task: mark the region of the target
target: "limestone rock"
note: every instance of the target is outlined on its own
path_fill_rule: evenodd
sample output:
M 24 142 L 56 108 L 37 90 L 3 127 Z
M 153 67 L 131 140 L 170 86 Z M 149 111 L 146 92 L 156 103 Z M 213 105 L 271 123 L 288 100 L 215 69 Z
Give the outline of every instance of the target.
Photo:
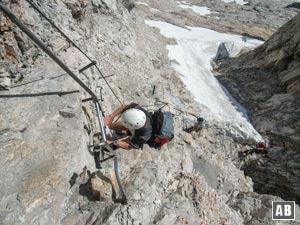
M 6 74 L 2 74 L 3 76 L 4 77 L 0 77 L 0 83 L 1 89 L 9 89 L 11 86 L 11 81 L 9 77 L 9 75 L 7 72 Z
M 107 13 L 116 12 L 117 10 L 117 1 L 115 0 L 92 0 L 92 3 L 94 7 L 94 10 L 98 10 L 98 9 L 102 12 Z
M 107 182 L 103 182 L 99 177 L 96 176 L 92 178 L 90 182 L 90 186 L 93 197 L 97 200 L 102 201 L 109 201 L 110 194 L 111 188 L 111 186 L 106 184 L 108 183 Z
M 75 117 L 75 113 L 73 109 L 69 107 L 66 108 L 61 110 L 59 110 L 59 114 L 64 117 L 68 118 Z
M 246 53 L 235 59 L 226 60 L 219 66 L 219 72 L 226 76 L 218 76 L 219 80 L 241 101 L 243 105 L 247 105 L 252 117 L 254 123 L 273 143 L 273 148 L 269 149 L 268 158 L 258 161 L 254 160 L 250 163 L 245 163 L 244 168 L 247 175 L 251 176 L 256 184 L 254 188 L 261 193 L 272 194 L 278 195 L 285 199 L 293 199 L 299 202 L 300 200 L 299 192 L 295 190 L 300 185 L 299 174 L 295 172 L 298 168 L 295 163 L 300 157 L 299 151 L 300 137 L 299 108 L 300 104 L 297 84 L 300 80 L 298 73 L 300 67 L 299 60 L 299 50 L 300 36 L 300 16 L 299 14 L 283 26 L 264 44 L 253 51 Z M 284 186 L 289 191 L 283 192 L 281 191 Z M 290 85 L 294 86 L 294 90 Z
M 122 3 L 126 9 L 130 12 L 135 6 L 135 1 L 131 0 L 121 0 Z
M 271 224 L 273 223 L 272 218 L 271 205 L 272 207 L 272 201 L 281 201 L 283 200 L 279 198 L 274 196 L 268 195 L 259 195 L 255 193 L 240 193 L 236 198 L 232 199 L 230 204 L 238 211 L 242 214 L 245 219 L 245 224 L 251 223 L 252 224 Z M 297 218 L 296 221 L 286 221 L 282 223 L 289 224 L 298 224 L 299 222 Z M 296 211 L 300 208 L 296 204 L 295 212 Z
M 101 224 L 105 225 L 132 224 L 244 224 L 253 215 L 261 219 L 262 224 L 269 224 L 257 210 L 268 211 L 270 206 L 264 203 L 264 196 L 253 194 L 253 182 L 236 166 L 243 166 L 236 162 L 236 154 L 243 146 L 233 140 L 224 127 L 216 124 L 200 133 L 186 134 L 183 130 L 183 115 L 176 115 L 176 137 L 159 151 L 145 146 L 143 150 L 118 150 L 120 174 L 129 205 L 121 206 L 113 195 L 114 180 L 108 176 L 113 169 L 113 160 L 103 161 L 101 171 L 96 170 L 92 151 L 88 146 L 93 144 L 93 137 L 100 137 L 95 109 L 92 103 L 80 101 L 90 96 L 45 54 L 40 50 L 6 18 L 1 13 L 0 18 L 0 56 L 7 68 L 0 70 L 2 77 L 9 77 L 14 87 L 0 94 L 23 95 L 23 97 L 0 98 L 0 201 L 0 222 L 7 225 L 50 224 Z M 100 87 L 103 99 L 101 106 L 107 115 L 122 103 L 136 102 L 142 105 L 150 105 L 149 110 L 158 109 L 154 104 L 157 98 L 196 112 L 200 111 L 190 94 L 179 79 L 179 74 L 170 67 L 166 46 L 176 42 L 162 36 L 145 25 L 144 20 L 154 18 L 185 26 L 201 26 L 227 32 L 244 33 L 265 38 L 297 12 L 292 9 L 282 9 L 279 2 L 265 4 L 251 0 L 248 6 L 228 5 L 221 1 L 197 1 L 197 5 L 203 4 L 220 13 L 203 18 L 192 12 L 180 9 L 175 1 L 146 1 L 143 7 L 133 7 L 133 0 L 35 1 L 44 13 L 52 20 L 85 52 L 96 62 L 104 76 L 115 74 L 104 82 L 94 66 L 80 74 L 76 71 L 90 62 L 75 47 L 67 43 L 58 32 L 31 7 L 24 1 L 3 1 L 44 43 L 100 97 Z M 280 107 L 279 102 L 284 101 L 282 108 L 293 109 L 291 105 L 298 99 L 282 94 L 271 99 L 269 94 L 267 105 Z M 284 133 L 297 141 L 297 129 L 284 125 Z M 56 91 L 70 91 L 68 95 L 39 95 L 39 93 L 52 93 Z M 297 173 L 297 163 L 290 160 L 287 165 L 293 173 Z M 283 51 L 280 61 L 276 62 L 279 68 L 283 67 L 287 57 Z M 284 123 L 287 118 L 283 110 L 280 117 Z M 294 142 L 283 141 L 284 146 L 293 146 Z M 274 153 L 274 158 L 283 154 L 280 149 Z M 167 110 L 177 113 L 171 106 L 165 106 Z M 24 97 L 25 94 L 35 94 L 34 97 Z M 290 64 L 288 74 L 295 68 Z M 107 84 L 111 86 L 118 99 L 113 94 Z M 277 170 L 283 176 L 285 170 Z M 156 91 L 153 95 L 153 88 L 156 84 Z M 267 10 L 269 4 L 274 6 Z M 278 163 L 278 168 L 284 168 Z M 264 70 L 257 73 L 264 74 Z

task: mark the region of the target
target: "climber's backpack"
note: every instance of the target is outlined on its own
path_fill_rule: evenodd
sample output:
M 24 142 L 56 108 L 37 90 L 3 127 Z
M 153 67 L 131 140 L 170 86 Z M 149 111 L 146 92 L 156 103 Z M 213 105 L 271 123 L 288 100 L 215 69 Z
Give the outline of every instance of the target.
M 150 139 L 147 143 L 150 147 L 154 148 L 159 149 L 165 144 L 171 141 L 174 137 L 174 122 L 173 115 L 171 112 L 165 111 L 167 112 L 162 112 L 160 108 L 152 114 L 152 135 Z

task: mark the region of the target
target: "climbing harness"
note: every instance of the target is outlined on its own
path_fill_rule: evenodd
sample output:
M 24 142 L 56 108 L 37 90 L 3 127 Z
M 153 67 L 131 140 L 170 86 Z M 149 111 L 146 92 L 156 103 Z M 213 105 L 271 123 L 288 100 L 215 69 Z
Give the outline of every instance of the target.
M 104 123 L 104 114 L 97 97 L 95 93 L 84 83 L 53 53 L 48 47 L 17 18 L 0 0 L 0 8 L 8 18 L 20 28 L 32 41 L 46 53 L 68 74 L 88 93 L 90 94 L 91 98 L 85 100 L 88 101 L 93 101 L 96 110 L 98 121 L 102 136 L 100 143 L 92 146 L 94 148 L 96 167 L 97 169 L 101 169 L 101 162 L 102 162 L 108 159 L 100 160 L 99 156 L 101 151 L 104 156 L 104 152 L 109 151 L 110 153 L 109 158 L 114 158 L 114 169 L 122 199 L 118 200 L 123 204 L 127 204 L 127 200 L 121 181 L 118 171 L 118 156 L 117 152 L 112 149 L 110 145 L 107 144 L 107 137 L 112 135 L 108 127 Z M 82 73 L 86 69 L 93 65 L 95 65 L 98 70 L 103 78 L 105 79 L 99 68 L 97 67 L 95 62 L 90 59 L 91 63 L 80 70 Z

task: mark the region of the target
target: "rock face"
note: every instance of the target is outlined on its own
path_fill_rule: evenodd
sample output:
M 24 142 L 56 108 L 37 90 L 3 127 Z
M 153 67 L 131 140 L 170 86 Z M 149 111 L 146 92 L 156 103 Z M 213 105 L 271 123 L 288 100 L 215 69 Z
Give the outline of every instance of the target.
M 292 8 L 287 8 L 285 7 L 294 1 L 289 0 L 280 1 L 272 0 L 261 1 L 255 0 L 249 0 L 247 5 L 240 5 L 233 2 L 229 3 L 226 3 L 222 1 L 198 0 L 183 1 L 180 3 L 188 5 L 191 4 L 200 7 L 208 7 L 212 13 L 206 16 L 201 16 L 191 9 L 184 9 L 179 6 L 180 1 L 171 2 L 163 1 L 158 2 L 153 0 L 144 1 L 149 5 L 140 4 L 136 4 L 136 7 L 148 13 L 150 18 L 156 20 L 158 19 L 164 21 L 183 27 L 188 26 L 196 26 L 210 28 L 220 32 L 227 32 L 247 35 L 245 36 L 255 37 L 259 39 L 266 40 L 280 27 L 298 13 L 299 10 Z M 158 8 L 160 10 L 153 10 Z
M 184 115 L 178 115 L 175 119 L 176 138 L 160 151 L 145 147 L 144 150 L 118 151 L 121 158 L 119 162 L 120 172 L 128 200 L 128 206 L 117 203 L 119 198 L 112 173 L 113 166 L 111 161 L 103 163 L 104 170 L 95 170 L 93 156 L 87 146 L 93 143 L 94 134 L 99 132 L 96 121 L 95 110 L 89 102 L 81 101 L 90 96 L 68 76 L 1 13 L 1 30 L 0 51 L 1 59 L 0 82 L 3 90 L 0 94 L 0 162 L 2 166 L 0 173 L 0 224 L 10 225 L 47 224 L 67 225 L 76 224 L 161 224 L 273 224 L 270 218 L 271 210 L 270 201 L 281 198 L 268 195 L 260 195 L 253 192 L 253 183 L 236 165 L 237 151 L 244 147 L 232 140 L 223 127 L 212 126 L 197 133 L 187 133 L 182 130 Z M 174 41 L 164 38 L 144 23 L 144 17 L 151 18 L 153 15 L 140 6 L 135 8 L 133 2 L 125 0 L 35 1 L 40 9 L 66 33 L 85 52 L 96 61 L 104 75 L 115 75 L 106 79 L 118 98 L 117 99 L 95 69 L 91 68 L 80 74 L 76 71 L 90 63 L 76 48 L 69 43 L 25 1 L 11 1 L 5 0 L 4 3 L 73 71 L 99 96 L 103 97 L 101 104 L 107 115 L 122 102 L 136 102 L 142 105 L 148 105 L 149 111 L 157 98 L 174 104 L 186 110 L 197 111 L 197 106 L 179 78 L 179 74 L 171 68 L 165 45 Z M 177 3 L 170 1 L 160 1 L 160 11 L 177 8 Z M 173 18 L 184 14 L 181 9 L 180 13 L 175 12 L 170 20 L 182 22 L 181 18 L 177 20 Z M 174 113 L 179 113 L 170 107 L 166 108 Z M 189 14 L 186 20 L 192 21 Z M 298 217 L 294 224 L 300 223 Z M 166 15 L 173 15 L 170 10 Z
M 245 105 L 247 105 L 252 116 L 253 122 L 259 129 L 273 141 L 273 146 L 270 150 L 268 158 L 247 162 L 244 167 L 245 173 L 252 177 L 255 183 L 254 187 L 258 192 L 279 195 L 285 199 L 296 200 L 299 204 L 300 198 L 298 188 L 300 184 L 299 166 L 298 163 L 300 156 L 299 148 L 300 144 L 300 125 L 299 114 L 300 104 L 299 97 L 300 65 L 299 60 L 300 50 L 299 46 L 300 42 L 300 15 L 298 15 L 282 27 L 264 44 L 255 50 L 245 54 L 238 58 L 224 61 L 219 67 L 219 71 L 224 76 L 219 76 L 219 80 Z

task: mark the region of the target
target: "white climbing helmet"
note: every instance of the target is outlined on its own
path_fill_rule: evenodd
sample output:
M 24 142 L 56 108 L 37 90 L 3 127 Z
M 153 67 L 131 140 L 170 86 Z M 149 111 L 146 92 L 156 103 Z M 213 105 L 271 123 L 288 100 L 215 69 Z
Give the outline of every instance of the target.
M 124 112 L 123 113 L 121 119 L 122 122 L 125 128 L 126 127 L 128 129 L 138 129 L 144 126 L 146 122 L 146 116 L 144 112 L 142 110 L 133 108 L 131 109 L 129 109 Z

